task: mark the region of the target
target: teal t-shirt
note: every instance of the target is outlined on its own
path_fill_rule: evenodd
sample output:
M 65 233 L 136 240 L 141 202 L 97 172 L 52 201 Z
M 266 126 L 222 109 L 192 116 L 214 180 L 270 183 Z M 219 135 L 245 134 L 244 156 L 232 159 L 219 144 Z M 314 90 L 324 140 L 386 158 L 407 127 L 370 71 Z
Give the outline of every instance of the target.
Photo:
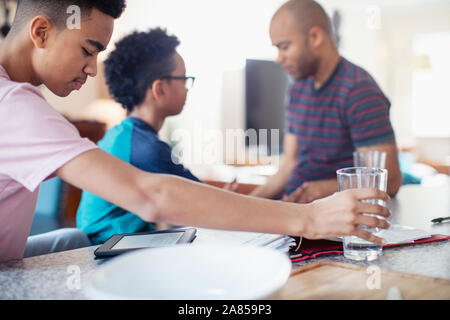
M 201 181 L 182 165 L 172 162 L 172 149 L 168 144 L 160 140 L 156 131 L 146 123 L 138 118 L 128 117 L 118 125 L 107 131 L 104 137 L 98 142 L 98 146 L 103 150 L 142 170 L 155 173 L 173 174 L 199 182 Z M 77 226 L 85 232 L 93 244 L 102 244 L 113 235 L 118 234 L 150 231 L 155 230 L 154 224 L 145 221 L 135 214 L 119 207 L 87 191 L 83 191 L 76 218 Z

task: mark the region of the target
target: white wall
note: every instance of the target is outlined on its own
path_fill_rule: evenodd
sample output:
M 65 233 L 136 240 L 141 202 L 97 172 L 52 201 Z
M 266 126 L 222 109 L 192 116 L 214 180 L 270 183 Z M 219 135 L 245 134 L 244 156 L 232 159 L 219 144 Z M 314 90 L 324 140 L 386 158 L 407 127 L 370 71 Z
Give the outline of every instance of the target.
M 140 30 L 146 30 L 151 27 L 161 26 L 177 36 L 181 42 L 178 50 L 185 60 L 188 75 L 197 76 L 194 88 L 189 92 L 188 99 L 182 114 L 169 120 L 171 127 L 193 130 L 200 122 L 204 130 L 221 128 L 222 118 L 227 116 L 232 106 L 222 109 L 224 105 L 222 99 L 222 80 L 224 74 L 243 67 L 246 57 L 274 57 L 275 52 L 270 43 L 268 32 L 270 16 L 283 1 L 259 0 L 234 0 L 222 1 L 200 0 L 183 1 L 177 0 L 131 0 L 123 17 L 117 21 L 114 40 L 135 29 Z M 224 97 L 229 102 L 231 97 Z
M 413 39 L 420 34 L 424 33 L 439 32 L 445 31 L 450 32 L 450 1 L 436 6 L 431 5 L 411 8 L 407 11 L 398 10 L 388 15 L 385 20 L 386 27 L 383 32 L 383 36 L 386 42 L 388 42 L 391 48 L 389 58 L 386 62 L 386 68 L 388 68 L 388 92 L 393 103 L 392 118 L 394 124 L 401 142 L 415 144 L 421 152 L 420 156 L 442 160 L 444 158 L 442 154 L 450 155 L 450 139 L 417 139 L 414 135 L 412 125 L 413 114 L 412 101 L 413 92 L 412 83 L 412 78 L 414 69 L 413 64 Z M 426 145 L 431 143 L 435 148 L 428 148 Z M 436 118 L 442 116 L 441 114 L 435 114 Z M 450 74 L 450 70 L 446 70 L 447 75 Z M 427 104 L 422 107 L 427 109 Z M 446 122 L 450 124 L 450 119 Z
M 433 32 L 450 31 L 450 1 L 440 0 L 376 0 L 372 1 L 354 0 L 317 0 L 325 9 L 330 16 L 335 9 L 342 14 L 340 54 L 366 69 L 376 80 L 391 102 L 391 119 L 399 145 L 403 147 L 416 146 L 419 157 L 444 161 L 450 154 L 450 138 L 423 139 L 414 135 L 412 126 L 413 114 L 412 104 L 413 46 L 413 40 L 418 34 Z M 435 117 L 445 116 L 445 111 L 436 112 Z M 241 121 L 242 115 L 237 114 L 236 118 Z M 373 17 L 378 9 L 379 17 Z M 445 73 L 450 74 L 450 69 Z

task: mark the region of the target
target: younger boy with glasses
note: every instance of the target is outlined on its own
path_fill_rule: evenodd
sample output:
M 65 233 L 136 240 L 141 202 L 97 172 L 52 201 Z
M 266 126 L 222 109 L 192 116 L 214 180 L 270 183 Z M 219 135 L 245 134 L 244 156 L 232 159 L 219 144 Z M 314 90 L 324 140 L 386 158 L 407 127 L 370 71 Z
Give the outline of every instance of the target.
M 145 32 L 134 32 L 118 42 L 115 49 L 105 62 L 105 76 L 110 93 L 117 102 L 127 109 L 127 118 L 118 125 L 108 131 L 98 145 L 103 150 L 143 170 L 150 172 L 172 174 L 199 182 L 201 181 L 181 164 L 176 164 L 172 159 L 172 149 L 168 144 L 160 140 L 158 134 L 166 117 L 179 114 L 183 109 L 188 91 L 193 85 L 195 77 L 186 77 L 185 65 L 182 58 L 176 51 L 179 41 L 175 36 L 169 36 L 163 29 L 158 28 Z M 101 244 L 114 234 L 150 231 L 155 229 L 154 224 L 143 220 L 135 214 L 119 207 L 91 193 L 84 190 L 77 214 L 77 226 L 86 233 L 93 244 Z

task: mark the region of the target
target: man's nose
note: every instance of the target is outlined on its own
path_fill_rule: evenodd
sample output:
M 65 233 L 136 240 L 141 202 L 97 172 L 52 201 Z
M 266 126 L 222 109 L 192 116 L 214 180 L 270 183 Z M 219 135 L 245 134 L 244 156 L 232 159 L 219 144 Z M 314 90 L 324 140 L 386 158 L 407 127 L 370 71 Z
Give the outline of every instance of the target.
M 280 64 L 284 61 L 284 57 L 282 53 L 279 51 L 278 54 L 277 59 L 275 61 L 276 64 Z

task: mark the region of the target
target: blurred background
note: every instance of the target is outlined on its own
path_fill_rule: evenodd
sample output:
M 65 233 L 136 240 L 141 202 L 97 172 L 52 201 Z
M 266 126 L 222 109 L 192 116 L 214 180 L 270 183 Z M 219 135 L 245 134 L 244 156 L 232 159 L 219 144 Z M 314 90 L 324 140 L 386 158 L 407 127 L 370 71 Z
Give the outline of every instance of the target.
M 61 100 L 43 87 L 42 91 L 52 106 L 76 124 L 82 134 L 96 141 L 102 137 L 104 131 L 118 123 L 126 116 L 124 110 L 110 99 L 101 70 L 103 61 L 119 39 L 134 30 L 145 31 L 155 26 L 163 27 L 181 40 L 178 50 L 185 60 L 188 75 L 196 77 L 195 86 L 190 90 L 183 113 L 167 120 L 160 134 L 164 140 L 191 155 L 185 162 L 186 166 L 203 179 L 228 181 L 235 177 L 241 182 L 262 183 L 266 177 L 276 171 L 276 161 L 264 166 L 236 166 L 235 156 L 256 149 L 257 154 L 277 159 L 278 152 L 261 143 L 254 145 L 250 142 L 236 145 L 235 153 L 226 151 L 227 144 L 219 146 L 225 151 L 205 164 L 204 153 L 215 141 L 211 132 L 224 136 L 227 129 L 280 129 L 280 136 L 272 139 L 282 139 L 285 95 L 290 80 L 273 62 L 277 53 L 269 38 L 269 23 L 274 12 L 283 4 L 284 0 L 128 0 L 128 7 L 122 17 L 116 21 L 114 34 L 107 51 L 101 54 L 99 60 L 99 76 L 90 78 L 83 89 Z M 332 19 L 340 51 L 343 56 L 366 69 L 376 80 L 391 102 L 391 119 L 397 139 L 405 183 L 427 184 L 448 183 L 450 160 L 450 40 L 450 0 L 318 0 Z M 54 179 L 42 188 L 36 216 L 51 217 L 45 222 L 33 224 L 32 233 L 38 233 L 63 225 L 72 225 L 79 195 L 69 186 Z M 6 30 L 14 15 L 16 1 L 4 0 L 0 4 L 2 32 Z M 181 129 L 190 138 L 176 141 L 173 133 Z

